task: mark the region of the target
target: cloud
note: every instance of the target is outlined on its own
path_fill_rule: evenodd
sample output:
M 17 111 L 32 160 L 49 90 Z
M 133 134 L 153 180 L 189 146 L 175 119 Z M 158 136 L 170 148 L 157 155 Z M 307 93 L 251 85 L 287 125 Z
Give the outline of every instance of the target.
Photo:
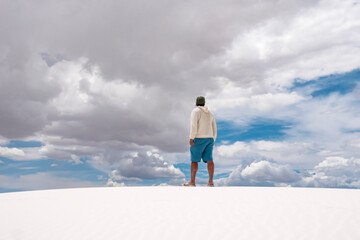
M 70 161 L 74 163 L 72 164 L 78 165 L 79 164 L 83 164 L 83 161 L 80 160 L 80 157 L 73 154 L 71 156 L 71 160 Z
M 242 165 L 238 165 L 230 174 L 227 178 L 222 178 L 215 180 L 215 184 L 220 185 L 240 186 L 244 185 L 267 186 L 282 186 L 297 182 L 301 179 L 300 175 L 297 173 L 290 167 L 286 165 L 282 165 L 272 162 L 261 160 L 262 161 L 253 162 L 249 165 L 246 166 Z
M 246 152 L 250 152 L 250 148 L 247 143 L 241 142 L 235 142 L 234 144 L 228 145 L 222 145 L 216 148 L 216 150 L 220 156 L 227 157 L 233 157 L 233 156 L 241 154 L 243 152 L 248 153 Z
M 165 138 L 175 135 L 179 130 L 183 130 L 180 136 L 186 139 L 187 133 L 187 125 L 183 123 L 188 121 L 188 116 L 181 114 L 184 110 L 185 106 L 174 101 L 168 100 L 169 96 L 158 87 L 146 87 L 142 84 L 126 82 L 120 79 L 111 81 L 106 81 L 96 67 L 90 70 L 84 69 L 84 63 L 82 59 L 74 65 L 73 63 L 61 63 L 57 64 L 53 67 L 55 74 L 52 79 L 61 81 L 63 92 L 51 101 L 52 109 L 56 110 L 52 123 L 45 128 L 43 132 L 47 135 L 60 136 L 83 141 L 115 141 L 133 142 L 140 145 L 151 145 L 164 150 L 173 150 L 182 149 L 179 138 L 175 138 L 171 141 L 164 141 Z M 57 73 L 59 67 L 61 74 Z
M 0 65 L 0 74 L 1 78 L 0 85 L 0 113 L 1 117 L 0 122 L 2 136 L 8 138 L 21 138 L 33 135 L 36 131 L 40 131 L 48 121 L 48 115 L 53 110 L 47 107 L 47 103 L 54 95 L 58 94 L 60 90 L 56 82 L 51 82 L 47 77 L 48 66 L 35 54 L 23 56 L 20 53 L 18 57 L 13 55 L 14 59 L 8 55 Z M 0 46 L 3 44 L 0 40 Z M 27 61 L 23 62 L 25 58 Z M 17 50 L 10 48 L 14 51 Z
M 41 153 L 41 148 L 36 147 L 32 148 L 22 148 L 10 147 L 12 148 L 4 147 L 0 147 L 0 156 L 4 157 L 17 161 L 34 160 L 38 160 L 46 158 Z
M 252 87 L 237 86 L 235 82 L 225 78 L 217 78 L 218 86 L 221 91 L 213 92 L 209 92 L 207 96 L 212 104 L 211 105 L 214 110 L 221 113 L 227 109 L 234 110 L 234 108 L 240 108 L 248 111 L 246 112 L 256 111 L 257 114 L 270 112 L 276 109 L 283 108 L 287 106 L 295 104 L 305 99 L 305 98 L 296 92 L 273 92 L 275 93 L 267 92 L 269 93 L 258 92 L 259 90 L 256 86 Z
M 140 151 L 134 149 L 128 151 L 120 150 L 116 151 L 110 150 L 100 154 L 92 156 L 86 163 L 98 170 L 107 174 L 110 180 L 115 183 L 125 182 L 127 184 L 135 184 L 140 183 L 144 180 L 164 179 L 169 181 L 169 184 L 173 184 L 181 179 L 184 179 L 184 173 L 166 160 L 164 158 L 157 149 L 148 150 L 144 149 Z
M 108 179 L 108 180 L 105 186 L 110 187 L 125 187 L 126 185 L 124 182 L 120 183 L 115 182 L 111 179 Z
M 320 76 L 336 73 L 350 71 L 359 67 L 359 51 L 357 44 L 359 37 L 356 30 L 360 23 L 357 16 L 360 11 L 360 7 L 352 2 L 344 2 L 333 0 L 331 1 L 325 1 L 315 2 L 313 7 L 306 8 L 286 19 L 284 15 L 269 20 L 252 28 L 248 31 L 238 35 L 222 57 L 222 65 L 226 68 L 232 70 L 236 68 L 240 64 L 246 64 L 250 69 L 245 70 L 248 76 L 250 71 L 257 69 L 259 73 L 254 73 L 254 77 L 264 77 L 266 86 L 276 89 L 291 86 L 293 80 L 297 79 L 310 80 Z
M 5 157 L 11 158 L 20 156 L 24 156 L 25 155 L 24 151 L 20 150 L 22 149 L 14 148 L 0 147 L 0 156 Z
M 38 133 L 79 140 L 85 145 L 88 140 L 105 141 L 120 140 L 141 145 L 152 145 L 164 151 L 184 151 L 185 147 L 179 139 L 187 137 L 188 127 L 188 116 L 196 96 L 218 86 L 211 79 L 217 75 L 211 60 L 215 56 L 223 52 L 223 47 L 231 43 L 236 35 L 253 25 L 266 20 L 274 14 L 287 15 L 312 5 L 312 1 L 304 1 L 291 3 L 283 3 L 280 8 L 276 1 L 268 1 L 257 4 L 230 1 L 221 3 L 214 1 L 206 5 L 207 12 L 202 9 L 206 6 L 200 2 L 195 4 L 181 3 L 171 4 L 161 1 L 150 4 L 145 1 L 138 1 L 131 3 L 112 1 L 107 5 L 99 5 L 97 1 L 84 4 L 80 2 L 72 3 L 45 4 L 29 6 L 21 2 L 6 3 L 1 14 L 2 22 L 9 22 L 1 30 L 7 33 L 0 43 L 0 48 L 3 49 L 1 73 L 2 84 L 1 101 L 2 105 L 0 109 L 6 118 L 2 118 L 1 126 L 6 126 L 1 134 L 9 138 L 19 138 L 34 135 Z M 220 18 L 213 14 L 219 11 L 227 12 Z M 36 32 L 28 31 L 29 25 L 38 27 Z M 7 31 L 7 27 L 18 31 Z M 17 15 L 11 14 L 16 9 Z M 168 14 L 163 14 L 165 8 Z M 180 137 L 172 138 L 175 134 Z
M 257 155 L 257 159 L 266 158 L 270 160 L 258 160 L 254 157 L 244 156 L 238 160 L 237 165 L 230 168 L 230 173 L 228 177 L 217 179 L 215 180 L 216 184 L 222 186 L 226 185 L 235 186 L 253 185 L 258 186 L 282 186 L 305 187 L 327 187 L 350 188 L 360 188 L 360 162 L 359 158 L 346 158 L 335 155 L 340 153 L 324 152 L 318 153 L 320 160 L 317 165 L 307 169 L 295 169 L 291 157 L 287 164 L 277 162 L 276 159 L 270 158 L 263 151 Z M 236 164 L 231 158 L 222 157 L 221 161 Z M 269 150 L 283 151 L 279 147 L 282 143 L 274 148 L 266 148 Z M 323 158 L 320 156 L 326 156 L 327 154 L 336 156 L 328 156 Z M 267 142 L 266 145 L 273 145 Z M 220 162 L 215 162 L 218 166 Z M 221 165 L 226 165 L 226 163 L 221 163 Z
M 45 136 L 42 140 L 45 146 L 38 148 L 38 153 L 44 158 L 49 158 L 53 159 L 70 161 L 74 156 L 81 157 L 85 157 L 91 155 L 95 155 L 104 150 L 94 142 L 83 142 L 75 139 L 63 138 L 56 136 Z
M 327 157 L 324 161 L 320 162 L 316 167 L 315 165 L 315 169 L 323 169 L 332 168 L 348 166 L 348 164 L 349 160 L 342 157 Z
M 184 174 L 180 170 L 176 168 L 172 165 L 167 164 L 163 159 L 158 153 L 153 153 L 149 151 L 146 154 L 142 153 L 138 153 L 133 156 L 129 156 L 129 158 L 122 160 L 118 165 L 117 169 L 112 172 L 110 178 L 117 180 L 127 180 L 134 181 L 144 179 L 172 178 L 183 178 Z
M 261 161 L 259 162 L 253 163 L 249 166 L 242 170 L 241 175 L 243 178 L 247 179 L 247 178 L 252 180 L 250 181 L 261 182 L 265 182 L 269 181 L 279 183 L 290 183 L 298 180 L 299 178 L 295 172 L 295 171 L 290 168 L 286 166 L 283 166 L 268 162 L 269 161 Z
M 330 187 L 353 188 L 360 188 L 360 159 L 354 158 L 350 158 L 350 159 L 337 156 L 332 157 L 328 157 L 317 165 L 316 165 L 314 169 L 308 172 L 308 175 L 304 176 L 301 182 L 298 183 L 298 185 L 309 187 Z
M 4 145 L 8 144 L 8 140 L 0 136 L 0 145 Z
M 311 142 L 289 141 L 291 140 L 283 141 L 267 141 L 261 140 L 259 141 L 253 141 L 247 142 L 237 141 L 231 144 L 215 147 L 214 155 L 215 159 L 218 159 L 222 161 L 217 161 L 217 165 L 221 167 L 234 168 L 240 164 L 250 165 L 253 161 L 266 160 L 275 161 L 281 164 L 291 165 L 295 168 L 310 168 L 314 167 L 314 162 L 317 163 L 323 159 L 319 153 L 324 149 L 315 143 Z

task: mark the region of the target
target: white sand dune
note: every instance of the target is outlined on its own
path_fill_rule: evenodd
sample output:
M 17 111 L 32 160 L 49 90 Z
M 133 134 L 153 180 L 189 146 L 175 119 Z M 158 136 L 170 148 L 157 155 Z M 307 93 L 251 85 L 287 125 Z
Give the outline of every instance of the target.
M 217 187 L 213 188 L 201 187 L 192 188 L 182 187 L 123 187 L 121 188 L 95 188 L 69 189 L 7 193 L 0 194 L 0 240 L 7 240 L 48 240 L 123 239 L 204 239 L 208 240 L 239 239 L 258 240 L 256 239 L 277 240 L 303 239 L 307 240 L 334 239 L 341 240 L 360 239 L 360 191 L 344 189 L 276 188 L 233 187 Z

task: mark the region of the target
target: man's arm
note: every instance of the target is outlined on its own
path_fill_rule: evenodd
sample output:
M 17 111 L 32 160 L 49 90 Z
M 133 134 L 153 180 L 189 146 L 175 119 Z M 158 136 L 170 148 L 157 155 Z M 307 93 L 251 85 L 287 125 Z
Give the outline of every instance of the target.
M 194 109 L 191 114 L 190 123 L 190 139 L 189 143 L 191 146 L 194 145 L 193 139 L 195 138 L 197 132 L 198 116 L 197 112 Z
M 214 143 L 216 141 L 217 133 L 217 128 L 215 118 L 213 118 L 212 123 L 212 127 L 213 133 Z

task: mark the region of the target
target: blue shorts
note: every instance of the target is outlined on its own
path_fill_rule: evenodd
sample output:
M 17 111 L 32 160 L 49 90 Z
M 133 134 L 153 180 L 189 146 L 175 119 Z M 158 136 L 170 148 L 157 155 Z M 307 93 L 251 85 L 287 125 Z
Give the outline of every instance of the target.
M 212 138 L 196 138 L 193 140 L 195 144 L 194 145 L 190 147 L 191 159 L 192 162 L 200 162 L 202 158 L 202 161 L 206 163 L 208 161 L 213 161 L 213 157 L 212 155 L 214 143 L 214 139 Z

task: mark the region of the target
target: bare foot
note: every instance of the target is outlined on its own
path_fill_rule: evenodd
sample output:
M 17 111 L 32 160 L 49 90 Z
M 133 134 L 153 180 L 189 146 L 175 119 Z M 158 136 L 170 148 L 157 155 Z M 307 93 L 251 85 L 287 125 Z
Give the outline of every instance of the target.
M 214 187 L 214 185 L 211 181 L 211 184 L 210 182 L 206 185 L 209 187 Z
M 191 186 L 195 187 L 196 185 L 190 182 L 186 182 L 188 183 L 184 183 L 183 186 Z

